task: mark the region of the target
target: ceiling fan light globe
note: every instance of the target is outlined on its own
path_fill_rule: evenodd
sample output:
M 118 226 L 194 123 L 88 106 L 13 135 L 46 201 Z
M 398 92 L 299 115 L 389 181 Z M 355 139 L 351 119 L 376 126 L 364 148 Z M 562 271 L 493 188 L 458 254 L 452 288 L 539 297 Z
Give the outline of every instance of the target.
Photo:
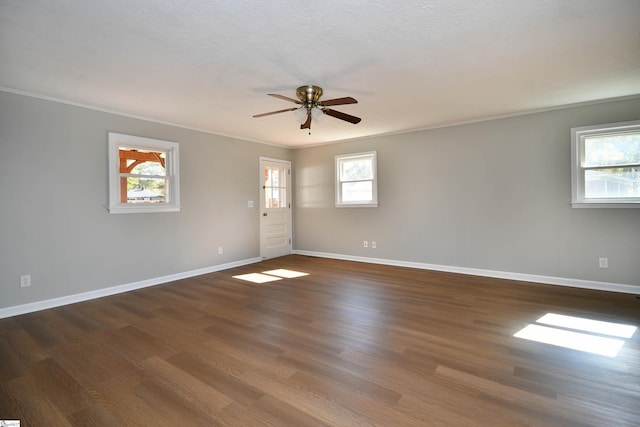
M 301 107 L 294 111 L 294 113 L 297 121 L 301 124 L 305 123 L 305 122 L 307 118 L 307 111 L 305 107 Z
M 311 111 L 312 119 L 318 122 L 320 122 L 324 115 L 323 111 L 320 108 L 316 107 L 315 107 L 311 109 Z

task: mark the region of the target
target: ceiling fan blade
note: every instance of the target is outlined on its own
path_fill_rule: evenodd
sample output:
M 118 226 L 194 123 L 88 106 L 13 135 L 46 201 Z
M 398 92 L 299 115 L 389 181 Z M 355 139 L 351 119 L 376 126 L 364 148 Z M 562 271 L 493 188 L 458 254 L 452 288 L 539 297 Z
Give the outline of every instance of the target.
M 262 117 L 275 114 L 286 112 L 293 111 L 298 109 L 298 107 L 292 107 L 294 108 L 285 109 L 271 112 L 254 115 L 253 117 L 256 118 Z
M 305 123 L 301 124 L 300 129 L 310 129 L 311 127 L 311 123 L 312 117 L 310 112 L 308 112 L 307 117 L 307 121 L 306 119 Z
M 325 114 L 326 114 L 333 117 L 355 124 L 359 123 L 361 120 L 361 118 L 357 117 L 331 109 L 326 108 L 322 110 Z
M 270 96 L 271 96 L 284 100 L 296 103 L 297 104 L 302 104 L 302 102 L 298 100 L 281 95 L 277 94 L 266 94 Z
M 351 97 L 342 97 L 344 98 L 339 98 L 321 101 L 318 102 L 318 105 L 325 106 L 345 105 L 346 104 L 354 104 L 358 102 L 357 100 Z

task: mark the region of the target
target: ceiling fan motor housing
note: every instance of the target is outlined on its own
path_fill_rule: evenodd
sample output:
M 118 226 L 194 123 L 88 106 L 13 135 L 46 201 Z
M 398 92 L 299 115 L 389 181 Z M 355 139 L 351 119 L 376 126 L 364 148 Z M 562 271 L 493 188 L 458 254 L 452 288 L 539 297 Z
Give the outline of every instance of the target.
M 323 91 L 321 87 L 313 85 L 308 85 L 297 88 L 296 93 L 297 97 L 303 102 L 307 109 L 313 108 L 318 102 L 323 93 Z

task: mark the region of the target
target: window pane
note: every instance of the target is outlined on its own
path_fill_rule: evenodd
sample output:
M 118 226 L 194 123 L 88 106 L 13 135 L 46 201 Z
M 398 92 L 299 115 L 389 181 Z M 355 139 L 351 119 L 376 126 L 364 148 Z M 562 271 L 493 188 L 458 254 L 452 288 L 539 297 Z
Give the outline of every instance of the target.
M 286 207 L 286 188 L 279 188 L 273 187 L 265 190 L 265 208 L 279 208 Z
M 127 183 L 127 203 L 166 203 L 166 179 L 160 178 L 127 177 L 126 179 Z
M 145 161 L 145 162 L 137 164 L 131 171 L 131 174 L 141 175 L 162 176 L 166 176 L 165 168 L 158 162 Z
M 287 202 L 286 195 L 286 180 L 287 168 L 268 166 L 265 169 L 264 183 L 265 201 L 265 208 L 279 208 L 286 207 Z
M 361 158 L 357 159 L 347 159 L 341 161 L 341 181 L 352 181 L 373 179 L 373 175 L 372 158 Z
M 585 147 L 584 167 L 618 165 L 640 164 L 640 133 L 628 133 L 626 134 L 610 135 L 589 137 L 585 137 Z
M 286 169 L 277 167 L 265 167 L 265 187 L 284 187 L 284 183 L 286 182 Z
M 356 182 L 342 183 L 342 201 L 346 202 L 367 201 L 373 201 L 372 181 L 362 181 L 360 182 Z
M 165 176 L 166 156 L 166 152 L 162 151 L 152 151 L 126 147 L 119 147 L 120 169 L 120 173 L 124 173 L 140 175 L 148 175 Z
M 640 197 L 640 167 L 633 167 L 631 168 L 617 168 L 590 170 L 585 170 L 585 198 L 619 198 Z

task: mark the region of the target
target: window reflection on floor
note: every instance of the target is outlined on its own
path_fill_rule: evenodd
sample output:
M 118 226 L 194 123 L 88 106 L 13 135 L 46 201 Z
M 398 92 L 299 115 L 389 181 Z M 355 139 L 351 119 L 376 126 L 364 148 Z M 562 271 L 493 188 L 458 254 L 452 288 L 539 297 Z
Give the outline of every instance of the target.
M 255 283 L 264 283 L 278 280 L 282 280 L 282 278 L 267 275 L 258 273 L 252 273 L 234 276 L 233 277 L 237 279 L 248 281 Z
M 612 357 L 616 357 L 626 341 L 618 338 L 632 338 L 637 328 L 635 326 L 551 313 L 547 313 L 536 321 L 514 334 L 515 337 L 572 349 Z
M 278 280 L 282 280 L 284 278 L 295 278 L 309 275 L 309 273 L 300 272 L 286 269 L 277 269 L 275 270 L 265 271 L 261 273 L 254 273 L 232 276 L 237 279 L 248 281 L 255 283 L 265 283 Z
M 281 277 L 286 278 L 293 278 L 305 276 L 309 275 L 309 273 L 299 272 L 291 270 L 283 269 L 275 269 L 277 270 L 273 270 L 261 272 L 264 274 Z

